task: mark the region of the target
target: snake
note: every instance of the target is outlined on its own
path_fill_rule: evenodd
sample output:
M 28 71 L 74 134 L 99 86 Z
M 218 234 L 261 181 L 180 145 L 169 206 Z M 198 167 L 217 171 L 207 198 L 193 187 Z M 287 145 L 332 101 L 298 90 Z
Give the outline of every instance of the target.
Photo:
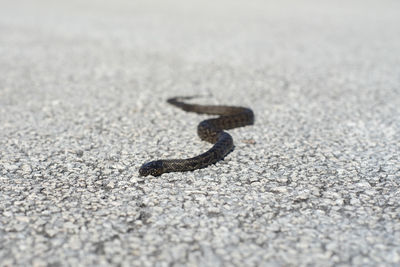
M 204 168 L 221 160 L 229 153 L 233 150 L 234 145 L 232 136 L 228 133 L 224 131 L 235 128 L 254 124 L 254 113 L 250 108 L 235 106 L 213 105 L 206 105 L 190 104 L 184 101 L 197 97 L 195 96 L 188 96 L 184 97 L 175 97 L 167 99 L 168 103 L 181 109 L 187 112 L 192 112 L 200 114 L 219 115 L 219 117 L 204 120 L 199 123 L 197 129 L 197 133 L 201 140 L 214 144 L 209 150 L 199 155 L 190 158 L 182 159 L 166 159 L 156 160 L 145 163 L 140 167 L 139 172 L 140 176 L 159 176 L 164 173 L 173 172 L 184 172 Z

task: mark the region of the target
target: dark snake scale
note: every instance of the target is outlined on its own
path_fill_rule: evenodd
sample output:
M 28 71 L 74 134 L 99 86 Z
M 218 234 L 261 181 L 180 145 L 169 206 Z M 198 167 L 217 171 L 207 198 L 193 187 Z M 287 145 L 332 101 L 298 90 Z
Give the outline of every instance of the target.
M 230 134 L 224 131 L 225 130 L 254 124 L 254 115 L 252 109 L 241 107 L 205 105 L 190 104 L 180 101 L 193 98 L 194 97 L 176 97 L 167 100 L 167 102 L 188 112 L 194 112 L 200 114 L 220 115 L 221 117 L 204 120 L 198 126 L 197 132 L 199 137 L 203 140 L 214 144 L 213 147 L 204 153 L 194 157 L 186 159 L 169 159 L 153 161 L 143 164 L 139 170 L 139 175 L 144 176 L 150 175 L 157 176 L 169 172 L 179 172 L 190 171 L 203 168 L 224 158 L 233 148 L 233 140 Z

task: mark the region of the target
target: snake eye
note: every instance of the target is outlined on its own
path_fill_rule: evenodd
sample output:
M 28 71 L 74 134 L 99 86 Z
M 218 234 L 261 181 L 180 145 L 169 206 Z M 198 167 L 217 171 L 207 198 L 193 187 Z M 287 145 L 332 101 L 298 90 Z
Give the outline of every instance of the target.
M 147 175 L 157 176 L 161 175 L 163 172 L 163 165 L 161 160 L 156 160 L 158 161 L 154 161 L 143 164 L 139 170 L 139 174 L 142 176 L 149 176 Z

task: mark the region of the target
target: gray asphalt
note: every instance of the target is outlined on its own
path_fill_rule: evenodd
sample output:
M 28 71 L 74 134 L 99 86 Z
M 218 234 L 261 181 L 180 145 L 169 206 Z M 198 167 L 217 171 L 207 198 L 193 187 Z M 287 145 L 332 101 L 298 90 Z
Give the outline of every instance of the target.
M 39 1 L 2 1 L 0 12 L 0 266 L 351 266 L 399 266 L 400 260 L 400 1 L 319 1 L 315 0 L 283 1 L 140 1 Z M 252 107 L 256 116 L 256 125 L 228 131 L 234 138 L 235 150 L 215 165 L 194 172 L 165 174 L 158 178 L 138 176 L 138 167 L 148 160 L 163 158 L 181 158 L 195 155 L 208 149 L 211 145 L 201 141 L 196 134 L 197 123 L 209 116 L 186 113 L 167 104 L 166 98 L 181 95 L 203 95 L 192 103 L 238 105 Z

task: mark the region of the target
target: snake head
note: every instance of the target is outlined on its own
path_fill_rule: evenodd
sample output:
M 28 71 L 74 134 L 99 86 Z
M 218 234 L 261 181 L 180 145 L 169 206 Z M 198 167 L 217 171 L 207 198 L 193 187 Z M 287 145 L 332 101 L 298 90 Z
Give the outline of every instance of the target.
M 139 174 L 142 176 L 149 176 L 147 175 L 157 176 L 161 175 L 164 171 L 163 164 L 161 160 L 156 160 L 158 161 L 153 161 L 146 163 L 141 166 L 139 170 Z

